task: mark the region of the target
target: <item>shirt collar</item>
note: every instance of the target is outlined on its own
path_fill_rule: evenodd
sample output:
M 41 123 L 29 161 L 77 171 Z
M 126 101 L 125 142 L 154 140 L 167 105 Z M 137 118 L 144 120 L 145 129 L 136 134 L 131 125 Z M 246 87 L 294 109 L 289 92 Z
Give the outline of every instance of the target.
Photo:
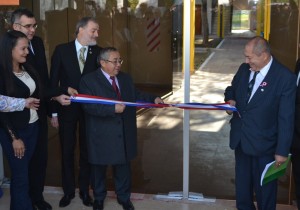
M 110 75 L 107 73 L 101 68 L 101 70 L 104 75 L 107 79 L 108 80 L 110 81 Z
M 264 77 L 266 76 L 268 72 L 273 61 L 272 55 L 271 58 L 267 65 L 262 68 L 260 72 Z
M 87 46 L 85 46 L 81 45 L 77 39 L 75 41 L 76 52 L 80 52 L 78 51 L 83 47 L 87 48 Z M 86 50 L 86 52 L 87 52 L 87 51 Z

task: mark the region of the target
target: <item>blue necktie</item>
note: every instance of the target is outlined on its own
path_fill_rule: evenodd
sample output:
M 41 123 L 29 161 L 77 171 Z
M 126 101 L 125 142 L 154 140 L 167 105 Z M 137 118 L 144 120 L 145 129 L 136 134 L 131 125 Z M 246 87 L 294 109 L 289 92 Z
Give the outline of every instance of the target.
M 248 88 L 246 102 L 248 103 L 250 99 L 252 92 L 255 82 L 256 77 L 259 72 L 260 71 L 255 71 L 253 77 L 249 83 L 248 84 Z

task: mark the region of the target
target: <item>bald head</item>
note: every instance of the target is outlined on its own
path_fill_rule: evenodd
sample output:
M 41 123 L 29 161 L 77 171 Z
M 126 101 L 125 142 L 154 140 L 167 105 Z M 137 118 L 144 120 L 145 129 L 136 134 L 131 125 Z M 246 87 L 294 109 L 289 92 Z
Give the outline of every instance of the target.
M 258 36 L 249 40 L 245 47 L 244 54 L 246 58 L 246 63 L 248 63 L 253 71 L 259 71 L 265 66 L 268 64 L 271 58 L 271 56 L 270 47 L 268 43 L 264 38 Z
M 270 48 L 270 47 L 267 41 L 263 38 L 259 36 L 257 36 L 249 40 L 246 46 L 247 48 L 247 46 L 252 49 L 253 53 L 259 56 L 263 53 L 268 53 L 266 54 L 271 55 Z

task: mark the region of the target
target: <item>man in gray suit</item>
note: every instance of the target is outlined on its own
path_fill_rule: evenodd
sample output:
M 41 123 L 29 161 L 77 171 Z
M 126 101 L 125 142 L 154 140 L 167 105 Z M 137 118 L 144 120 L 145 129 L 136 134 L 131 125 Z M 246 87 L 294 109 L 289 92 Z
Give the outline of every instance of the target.
M 230 143 L 230 148 L 235 150 L 235 156 L 236 164 L 235 168 L 236 200 L 237 209 L 245 210 L 256 209 L 253 202 L 253 189 L 256 196 L 258 209 L 263 210 L 275 210 L 276 206 L 277 184 L 276 180 L 260 186 L 260 178 L 266 164 L 275 160 L 277 166 L 283 164 L 287 159 L 292 141 L 295 104 L 296 78 L 294 74 L 281 64 L 271 55 L 269 45 L 266 40 L 260 37 L 254 37 L 246 44 L 244 52 L 246 58 L 246 62 L 242 64 L 232 81 L 232 85 L 226 88 L 225 95 L 225 101 L 228 101 L 231 105 L 235 105 L 239 113 L 235 112 L 231 120 Z
M 106 196 L 105 179 L 107 166 L 112 164 L 116 191 L 118 202 L 122 205 L 124 210 L 135 210 L 130 200 L 131 186 L 131 180 L 130 161 L 137 156 L 137 138 L 136 115 L 136 108 L 127 106 L 123 104 L 108 105 L 100 104 L 82 104 L 85 114 L 87 134 L 88 152 L 88 159 L 91 164 L 92 174 L 92 185 L 94 192 L 94 200 L 93 210 L 102 210 L 104 200 Z M 130 102 L 143 101 L 154 103 L 164 103 L 161 99 L 148 94 L 142 93 L 136 90 L 133 82 L 130 76 L 124 72 L 120 71 L 122 62 L 123 62 L 117 49 L 111 47 L 102 49 L 98 58 L 98 62 L 102 65 L 97 70 L 82 77 L 80 84 L 80 93 L 85 94 Z

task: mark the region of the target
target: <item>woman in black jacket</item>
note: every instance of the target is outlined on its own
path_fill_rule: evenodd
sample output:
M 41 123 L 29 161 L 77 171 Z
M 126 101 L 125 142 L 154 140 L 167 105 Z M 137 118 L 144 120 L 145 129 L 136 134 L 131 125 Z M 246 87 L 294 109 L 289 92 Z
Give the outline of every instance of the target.
M 9 164 L 11 171 L 11 180 L 10 189 L 11 199 L 10 210 L 31 210 L 33 209 L 31 201 L 29 197 L 28 165 L 33 153 L 37 140 L 39 125 L 39 113 L 43 107 L 40 107 L 38 111 L 31 109 L 25 109 L 22 111 L 8 113 L 0 112 L 0 119 L 1 123 L 0 132 L 0 142 Z M 5 33 L 1 39 L 0 46 L 0 94 L 18 98 L 24 98 L 33 97 L 42 99 L 41 86 L 37 75 L 32 67 L 26 64 L 26 57 L 28 53 L 28 40 L 25 34 L 21 32 L 12 30 Z

